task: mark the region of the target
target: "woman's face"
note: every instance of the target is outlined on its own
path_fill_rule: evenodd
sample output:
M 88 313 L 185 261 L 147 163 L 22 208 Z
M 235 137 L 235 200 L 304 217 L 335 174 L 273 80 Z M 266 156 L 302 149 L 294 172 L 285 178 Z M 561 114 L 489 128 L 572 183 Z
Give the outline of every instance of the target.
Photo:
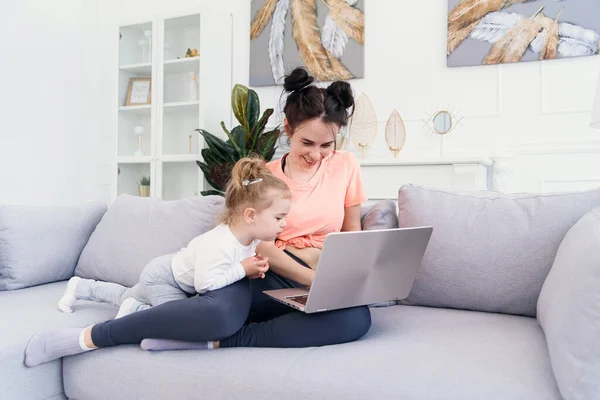
M 321 160 L 331 154 L 334 149 L 336 134 L 340 128 L 337 124 L 324 121 L 320 117 L 310 120 L 296 128 L 296 131 L 292 132 L 287 120 L 284 123 L 285 132 L 290 132 L 290 151 L 288 157 L 292 157 L 296 165 L 306 169 L 311 169 L 318 165 Z

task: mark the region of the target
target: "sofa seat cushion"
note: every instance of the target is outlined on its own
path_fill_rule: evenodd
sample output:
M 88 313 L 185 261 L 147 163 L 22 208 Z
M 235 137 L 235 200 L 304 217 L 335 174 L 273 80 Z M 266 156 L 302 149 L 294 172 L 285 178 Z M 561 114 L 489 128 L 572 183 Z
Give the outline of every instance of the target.
M 551 368 L 545 340 L 540 327 L 534 318 L 455 310 L 405 306 L 372 309 L 373 324 L 369 333 L 357 342 L 317 348 L 291 349 L 253 348 L 159 352 L 145 352 L 133 345 L 101 350 L 66 358 L 64 362 L 65 391 L 70 398 L 92 400 L 142 398 L 146 400 L 171 398 L 184 399 L 200 398 L 215 399 L 267 399 L 271 398 L 302 399 L 330 398 L 349 399 L 469 399 L 504 400 L 508 399 L 547 400 L 560 399 Z
M 112 318 L 116 315 L 117 309 L 111 305 L 82 302 L 77 303 L 74 314 L 66 314 L 59 311 L 56 304 L 64 292 L 67 282 L 63 281 L 19 290 L 0 292 L 0 311 L 2 326 L 0 333 L 0 399 L 25 399 L 30 400 L 56 398 L 63 398 L 62 369 L 62 362 L 58 360 L 32 368 L 25 367 L 23 363 L 24 351 L 29 339 L 39 331 L 64 327 L 84 327 L 94 323 Z

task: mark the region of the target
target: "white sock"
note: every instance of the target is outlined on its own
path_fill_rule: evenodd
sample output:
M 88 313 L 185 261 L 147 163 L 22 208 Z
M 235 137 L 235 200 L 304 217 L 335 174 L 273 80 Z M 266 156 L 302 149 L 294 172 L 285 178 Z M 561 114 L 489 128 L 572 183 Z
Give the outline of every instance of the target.
M 25 352 L 24 362 L 27 367 L 32 367 L 66 356 L 82 353 L 88 350 L 93 350 L 82 344 L 81 339 L 86 328 L 64 328 L 56 330 L 41 332 L 33 336 L 27 345 Z
M 85 345 L 85 341 L 84 336 L 85 338 L 85 331 L 88 329 L 85 329 L 80 333 L 79 338 L 79 344 L 82 350 L 87 351 L 96 349 L 92 347 L 87 347 L 89 346 Z
M 146 303 L 141 302 L 133 297 L 127 297 L 122 303 L 115 318 L 116 319 L 120 318 L 127 315 L 137 312 L 141 308 L 148 308 Z
M 77 300 L 76 294 L 75 293 L 77 285 L 81 278 L 77 277 L 72 277 L 69 281 L 66 289 L 64 294 L 58 303 L 58 307 L 62 312 L 69 313 L 73 312 L 72 306 L 74 305 Z

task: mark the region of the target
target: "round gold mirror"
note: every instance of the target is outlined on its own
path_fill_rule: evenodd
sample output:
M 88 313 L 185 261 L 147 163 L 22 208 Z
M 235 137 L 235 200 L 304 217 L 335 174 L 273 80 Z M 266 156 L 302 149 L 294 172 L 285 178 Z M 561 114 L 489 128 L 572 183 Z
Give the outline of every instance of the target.
M 446 111 L 440 111 L 434 115 L 433 120 L 433 125 L 434 129 L 438 134 L 443 135 L 447 133 L 452 130 L 452 123 L 453 125 L 452 117 L 450 113 Z

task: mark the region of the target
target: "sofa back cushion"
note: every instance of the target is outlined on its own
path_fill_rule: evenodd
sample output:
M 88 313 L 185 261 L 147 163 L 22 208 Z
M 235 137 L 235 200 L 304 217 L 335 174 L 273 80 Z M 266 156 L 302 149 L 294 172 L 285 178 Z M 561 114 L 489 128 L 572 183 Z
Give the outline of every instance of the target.
M 0 290 L 14 290 L 71 278 L 79 257 L 91 234 L 107 209 L 106 203 L 95 202 L 74 206 L 22 206 L 0 205 Z
M 560 243 L 567 232 L 579 218 L 600 204 L 600 190 L 558 194 L 527 194 L 509 195 L 485 191 L 466 193 L 459 193 L 407 185 L 398 190 L 399 227 L 429 225 L 433 227 L 433 233 L 419 272 L 409 297 L 401 302 L 405 304 L 444 307 L 535 316 L 537 302 L 542 285 L 550 269 Z
M 600 208 L 596 208 L 580 219 L 569 231 L 560 245 L 552 267 L 541 291 L 538 303 L 538 319 L 545 333 L 552 367 L 560 390 L 565 399 L 600 399 Z
M 218 213 L 222 210 L 224 199 L 219 196 L 197 196 L 179 200 L 167 201 L 155 198 L 121 195 L 111 205 L 83 250 L 75 272 L 77 276 L 115 283 L 130 287 L 137 283 L 141 272 L 148 262 L 159 256 L 176 252 L 187 246 L 192 239 L 212 228 Z

